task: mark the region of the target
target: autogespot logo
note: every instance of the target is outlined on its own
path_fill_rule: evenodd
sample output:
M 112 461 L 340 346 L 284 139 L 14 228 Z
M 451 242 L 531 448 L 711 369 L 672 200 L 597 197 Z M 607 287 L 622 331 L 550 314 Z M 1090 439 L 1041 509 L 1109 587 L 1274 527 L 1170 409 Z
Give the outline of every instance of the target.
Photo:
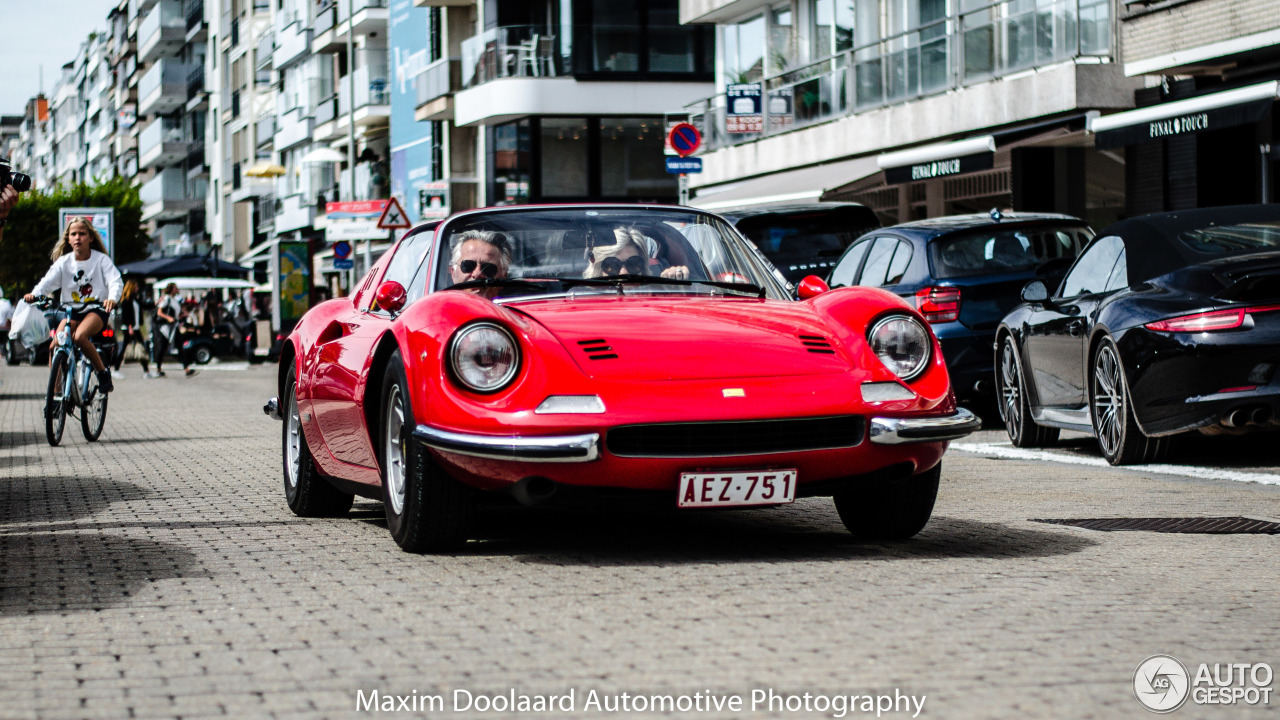
M 1168 655 L 1154 655 L 1143 661 L 1135 672 L 1133 680 L 1133 690 L 1138 701 L 1147 709 L 1155 713 L 1169 713 L 1181 707 L 1189 696 L 1190 676 L 1185 666 L 1177 659 Z

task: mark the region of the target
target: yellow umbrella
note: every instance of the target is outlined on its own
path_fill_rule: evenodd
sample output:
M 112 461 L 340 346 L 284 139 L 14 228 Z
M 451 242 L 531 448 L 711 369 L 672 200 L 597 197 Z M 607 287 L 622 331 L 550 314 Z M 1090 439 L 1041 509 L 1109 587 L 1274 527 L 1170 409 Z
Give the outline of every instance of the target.
M 243 174 L 252 177 L 276 177 L 281 176 L 287 173 L 287 169 L 280 165 L 265 161 L 256 164 L 245 170 Z

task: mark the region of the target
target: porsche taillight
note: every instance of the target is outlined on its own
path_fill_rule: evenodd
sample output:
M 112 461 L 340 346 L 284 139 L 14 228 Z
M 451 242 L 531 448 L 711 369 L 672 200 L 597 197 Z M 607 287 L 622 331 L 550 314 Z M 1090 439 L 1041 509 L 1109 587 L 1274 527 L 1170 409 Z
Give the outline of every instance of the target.
M 942 323 L 955 321 L 959 318 L 961 293 L 960 288 L 943 286 L 933 286 L 920 289 L 915 294 L 915 303 L 917 309 L 929 323 Z
M 1143 326 L 1150 330 L 1165 332 L 1209 332 L 1236 329 L 1244 326 L 1248 315 L 1279 311 L 1280 305 L 1265 305 L 1201 312 L 1147 323 Z

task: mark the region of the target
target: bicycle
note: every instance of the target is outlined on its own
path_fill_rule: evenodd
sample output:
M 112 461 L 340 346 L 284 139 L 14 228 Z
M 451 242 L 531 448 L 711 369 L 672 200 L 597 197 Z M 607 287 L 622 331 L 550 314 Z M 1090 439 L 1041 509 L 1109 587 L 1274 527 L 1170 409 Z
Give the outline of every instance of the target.
M 98 440 L 104 426 L 108 403 L 108 394 L 100 392 L 97 374 L 89 361 L 73 341 L 69 322 L 57 332 L 51 351 L 49 380 L 45 408 L 45 422 L 46 438 L 51 446 L 57 446 L 61 442 L 67 415 L 78 413 L 84 437 L 90 442 Z M 93 340 L 105 365 L 109 368 L 114 350 L 114 334 L 109 322 Z M 101 303 L 65 303 L 58 307 L 59 317 L 69 317 L 73 309 L 102 309 Z M 43 310 L 53 305 L 54 299 L 40 295 L 33 303 Z

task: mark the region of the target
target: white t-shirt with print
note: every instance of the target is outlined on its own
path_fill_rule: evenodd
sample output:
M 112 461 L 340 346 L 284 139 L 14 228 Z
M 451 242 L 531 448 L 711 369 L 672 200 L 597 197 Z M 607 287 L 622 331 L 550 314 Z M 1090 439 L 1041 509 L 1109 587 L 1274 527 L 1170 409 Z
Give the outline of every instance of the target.
M 92 249 L 89 258 L 82 262 L 76 260 L 73 253 L 67 253 L 57 259 L 32 292 L 36 295 L 47 295 L 56 290 L 61 290 L 61 302 L 66 303 L 104 302 L 109 299 L 118 302 L 122 294 L 123 284 L 121 274 L 108 255 Z

